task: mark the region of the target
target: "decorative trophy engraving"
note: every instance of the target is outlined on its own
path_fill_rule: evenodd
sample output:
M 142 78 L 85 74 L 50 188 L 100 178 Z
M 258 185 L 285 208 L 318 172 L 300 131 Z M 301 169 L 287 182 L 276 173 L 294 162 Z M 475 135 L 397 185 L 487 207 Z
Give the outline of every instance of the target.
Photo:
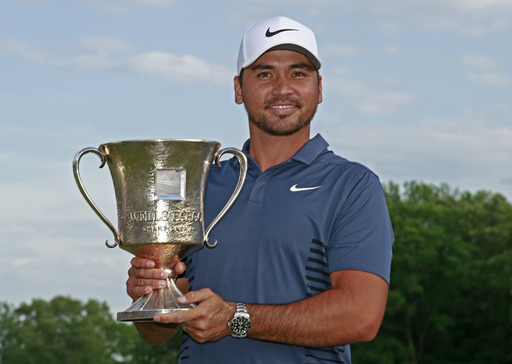
M 170 276 L 167 280 L 167 287 L 156 290 L 134 302 L 126 311 L 117 313 L 118 321 L 151 321 L 155 315 L 190 309 L 194 305 L 180 305 L 176 299 L 182 295 L 175 283 L 175 278 L 171 271 L 172 263 L 205 246 L 214 247 L 217 242 L 209 242 L 208 237 L 211 230 L 225 214 L 237 198 L 245 181 L 247 170 L 247 159 L 239 149 L 229 148 L 219 150 L 221 144 L 214 141 L 175 139 L 158 139 L 156 140 L 140 140 L 105 143 L 96 148 L 85 148 L 76 154 L 73 161 L 73 173 L 80 192 L 91 207 L 112 232 L 116 241 L 112 244 L 106 243 L 111 249 L 118 245 L 123 249 L 137 256 L 155 261 L 158 268 L 166 270 Z M 240 175 L 232 196 L 206 230 L 204 226 L 204 192 L 209 171 L 213 162 L 220 168 L 220 157 L 226 153 L 235 154 L 240 164 Z M 111 173 L 117 202 L 118 220 L 118 231 L 98 208 L 86 191 L 80 176 L 79 167 L 80 160 L 86 153 L 93 153 L 99 156 L 101 160 L 100 168 L 107 164 Z

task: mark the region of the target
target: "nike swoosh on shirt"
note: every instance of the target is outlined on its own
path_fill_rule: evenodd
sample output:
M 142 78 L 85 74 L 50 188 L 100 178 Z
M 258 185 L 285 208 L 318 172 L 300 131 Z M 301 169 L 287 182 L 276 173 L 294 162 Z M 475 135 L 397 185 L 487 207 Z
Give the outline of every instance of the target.
M 272 37 L 282 32 L 289 31 L 298 31 L 298 29 L 282 29 L 275 31 L 270 31 L 270 27 L 269 27 L 266 32 L 265 35 L 267 37 Z
M 298 185 L 296 184 L 290 188 L 290 191 L 293 192 L 299 192 L 313 190 L 320 188 L 321 186 L 310 187 L 306 187 L 302 188 L 296 186 Z

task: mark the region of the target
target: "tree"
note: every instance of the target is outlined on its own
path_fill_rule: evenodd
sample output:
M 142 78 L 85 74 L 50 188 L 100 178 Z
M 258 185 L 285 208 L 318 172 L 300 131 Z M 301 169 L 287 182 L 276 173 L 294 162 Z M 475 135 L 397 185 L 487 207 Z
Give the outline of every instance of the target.
M 58 296 L 48 302 L 35 298 L 31 304 L 22 304 L 16 309 L 5 303 L 0 303 L 0 364 L 63 363 L 84 364 L 121 363 L 177 363 L 179 352 L 179 335 L 167 344 L 151 347 L 140 338 L 133 325 L 115 322 L 106 304 L 93 300 L 84 303 L 70 298 Z
M 354 362 L 359 363 L 508 363 L 512 362 L 512 352 L 509 348 L 512 342 L 512 206 L 500 195 L 482 191 L 473 195 L 467 192 L 451 191 L 447 185 L 434 186 L 415 182 L 404 183 L 402 193 L 398 185 L 391 183 L 385 187 L 395 235 L 394 255 L 388 304 L 381 331 L 373 342 L 353 345 Z
M 4 313 L 8 320 L 2 323 L 2 363 L 99 363 L 110 363 L 117 355 L 122 359 L 123 355 L 118 346 L 122 334 L 121 330 L 115 330 L 106 305 L 91 300 L 84 304 L 78 301 L 63 297 L 55 297 L 50 303 L 36 298 L 31 304 L 23 304 L 13 311 L 6 309 Z
M 416 182 L 408 182 L 401 187 L 393 183 L 384 186 L 395 234 L 394 254 L 388 303 L 382 327 L 376 339 L 369 343 L 359 343 L 352 346 L 353 362 L 359 364 L 449 364 L 512 363 L 512 231 L 512 205 L 501 195 L 483 191 L 473 194 L 450 189 L 448 185 L 434 186 Z M 151 348 L 139 336 L 133 325 L 114 321 L 106 304 L 91 299 L 84 303 L 70 298 L 57 296 L 49 302 L 37 299 L 16 308 L 0 301 L 0 364 L 64 363 L 93 364 L 112 363 L 178 363 L 181 334 L 166 343 Z

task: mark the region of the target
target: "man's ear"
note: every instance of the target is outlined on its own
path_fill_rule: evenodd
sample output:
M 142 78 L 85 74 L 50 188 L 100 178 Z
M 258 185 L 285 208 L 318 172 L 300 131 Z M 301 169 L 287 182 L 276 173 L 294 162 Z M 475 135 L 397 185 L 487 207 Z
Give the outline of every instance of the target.
M 235 98 L 235 102 L 238 104 L 243 104 L 243 100 L 242 89 L 239 76 L 235 76 L 234 79 L 234 84 Z
M 323 101 L 322 86 L 322 76 L 318 76 L 318 83 L 319 89 L 318 104 L 319 104 Z

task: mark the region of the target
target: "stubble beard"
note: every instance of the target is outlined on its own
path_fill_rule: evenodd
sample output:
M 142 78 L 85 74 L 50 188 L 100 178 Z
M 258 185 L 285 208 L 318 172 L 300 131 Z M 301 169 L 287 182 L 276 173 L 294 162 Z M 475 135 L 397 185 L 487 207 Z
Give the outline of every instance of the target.
M 295 134 L 310 124 L 316 112 L 316 107 L 310 112 L 298 118 L 296 122 L 292 123 L 287 121 L 288 115 L 278 116 L 279 122 L 269 120 L 267 116 L 262 113 L 258 114 L 251 112 L 245 107 L 249 120 L 249 122 L 268 135 L 277 136 L 287 136 Z M 297 100 L 289 103 L 299 108 L 303 107 Z M 270 107 L 268 105 L 273 104 L 276 100 L 271 100 L 264 108 Z

